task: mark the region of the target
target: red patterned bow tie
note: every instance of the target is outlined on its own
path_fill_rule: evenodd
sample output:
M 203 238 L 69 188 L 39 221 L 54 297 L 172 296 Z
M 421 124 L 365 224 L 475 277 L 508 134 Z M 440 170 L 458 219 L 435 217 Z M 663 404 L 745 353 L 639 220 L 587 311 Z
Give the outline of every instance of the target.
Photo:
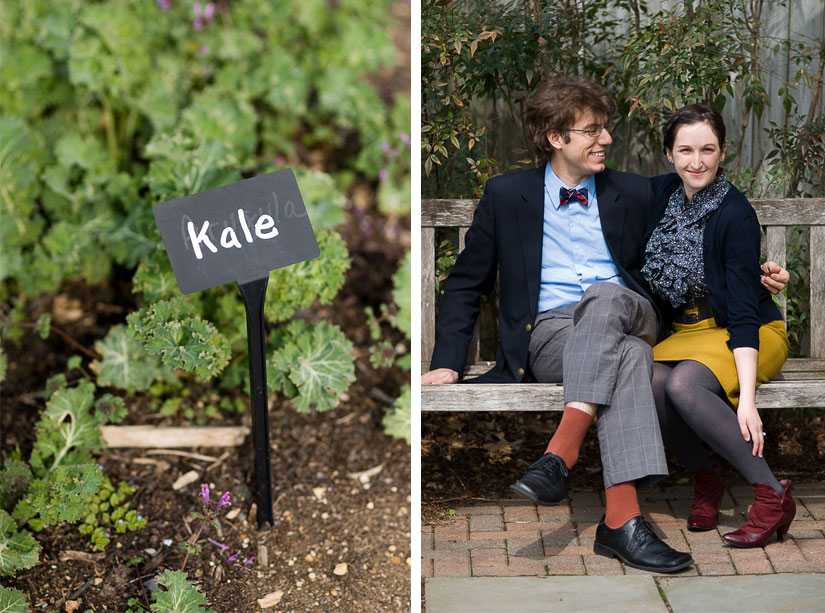
M 569 190 L 563 187 L 559 191 L 560 207 L 570 202 L 577 201 L 586 207 L 588 206 L 587 191 L 586 186 L 578 190 L 575 189 Z

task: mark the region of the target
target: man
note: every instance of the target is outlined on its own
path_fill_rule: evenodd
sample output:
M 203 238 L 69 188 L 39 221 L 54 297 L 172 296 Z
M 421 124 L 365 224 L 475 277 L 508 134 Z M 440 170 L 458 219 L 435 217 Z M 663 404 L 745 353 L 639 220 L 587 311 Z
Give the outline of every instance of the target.
M 644 570 L 672 573 L 693 563 L 690 554 L 675 551 L 659 539 L 641 517 L 635 485 L 668 474 L 650 383 L 653 344 L 663 323 L 640 272 L 649 220 L 657 218 L 649 179 L 605 169 L 605 155 L 612 140 L 606 125 L 616 106 L 608 91 L 594 83 L 558 80 L 544 84 L 529 100 L 526 122 L 537 150 L 548 160 L 546 166 L 489 179 L 466 238 L 466 245 L 449 277 L 441 304 L 430 371 L 422 375 L 422 384 L 456 383 L 464 364 L 481 297 L 493 290 L 498 272 L 500 343 L 495 367 L 476 382 L 564 382 L 565 408 L 560 424 L 545 453 L 512 488 L 538 503 L 551 505 L 565 498 L 582 441 L 596 413 L 606 489 L 606 512 L 597 529 L 594 551 Z

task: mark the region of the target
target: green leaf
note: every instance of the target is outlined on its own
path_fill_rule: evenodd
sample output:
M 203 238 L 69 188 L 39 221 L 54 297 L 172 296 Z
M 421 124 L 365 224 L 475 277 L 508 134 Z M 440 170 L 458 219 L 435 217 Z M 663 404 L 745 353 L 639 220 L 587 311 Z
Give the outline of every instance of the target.
M 7 512 L 0 509 L 0 575 L 7 576 L 13 576 L 19 570 L 30 568 L 38 562 L 41 547 L 28 530 L 18 530 L 17 525 Z M 0 596 L 0 602 L 2 602 L 2 596 Z
M 141 342 L 131 337 L 125 325 L 118 325 L 111 328 L 105 338 L 95 344 L 95 349 L 103 358 L 92 363 L 92 368 L 98 375 L 98 383 L 103 386 L 110 386 L 122 389 L 142 391 L 147 389 L 154 381 L 175 379 L 172 369 L 164 365 L 157 357 L 149 355 Z
M 396 438 L 403 439 L 409 444 L 411 444 L 411 390 L 410 385 L 404 385 L 401 395 L 387 412 L 382 421 L 385 433 Z
M 346 202 L 346 197 L 336 186 L 331 176 L 323 172 L 310 170 L 298 167 L 294 171 L 297 181 L 313 227 L 315 231 L 332 228 L 343 222 Z
M 33 480 L 26 495 L 17 505 L 12 515 L 16 519 L 27 522 L 36 529 L 64 522 L 77 522 L 87 515 L 89 501 L 97 492 L 103 479 L 100 467 L 96 464 L 60 465 L 48 472 L 46 477 Z M 70 457 L 68 461 L 76 461 L 82 452 Z
M 185 572 L 168 570 L 156 576 L 156 581 L 167 590 L 165 591 L 158 589 L 152 593 L 153 602 L 150 609 L 154 613 L 211 613 L 211 609 L 203 608 L 204 605 L 208 606 L 206 599 L 195 587 L 188 582 L 188 578 Z
M 37 437 L 30 460 L 35 475 L 42 476 L 59 465 L 76 446 L 85 454 L 83 461 L 91 460 L 89 453 L 102 447 L 99 426 L 106 422 L 106 417 L 92 412 L 94 400 L 95 385 L 88 381 L 81 381 L 76 387 L 60 389 L 53 394 L 36 426 Z
M 43 313 L 38 319 L 35 325 L 35 330 L 41 339 L 47 339 L 50 333 L 51 316 L 47 313 Z
M 272 271 L 268 285 L 265 315 L 270 322 L 277 322 L 291 318 L 298 309 L 309 307 L 317 300 L 322 304 L 330 304 L 344 283 L 345 275 L 351 263 L 345 242 L 338 234 L 330 230 L 325 230 L 317 233 L 316 237 L 320 251 L 320 257 Z
M 181 296 L 170 300 L 160 301 L 127 316 L 132 336 L 144 342 L 146 351 L 151 355 L 159 355 L 164 364 L 173 368 L 182 368 L 204 379 L 208 379 L 220 373 L 227 364 L 231 353 L 228 341 L 215 327 L 212 323 L 197 316 L 191 316 L 196 309 Z
M 28 610 L 28 603 L 25 594 L 13 588 L 8 588 L 0 585 L 0 613 L 26 613 Z
M 303 322 L 294 322 L 288 326 L 288 333 L 295 334 L 286 345 L 275 351 L 271 358 L 272 368 L 287 376 L 288 380 L 294 385 L 297 396 L 291 398 L 299 411 L 308 412 L 313 408 L 322 411 L 334 408 L 355 377 L 354 373 L 353 346 L 337 326 L 323 321 L 310 328 Z
M 412 306 L 411 285 L 412 265 L 411 254 L 408 250 L 398 269 L 393 276 L 393 291 L 392 296 L 397 309 L 390 319 L 394 326 L 404 333 L 409 340 L 411 334 Z
M 32 478 L 32 474 L 27 464 L 17 459 L 10 457 L 4 461 L 2 469 L 0 469 L 0 508 L 4 509 L 8 511 L 12 510 L 25 493 Z

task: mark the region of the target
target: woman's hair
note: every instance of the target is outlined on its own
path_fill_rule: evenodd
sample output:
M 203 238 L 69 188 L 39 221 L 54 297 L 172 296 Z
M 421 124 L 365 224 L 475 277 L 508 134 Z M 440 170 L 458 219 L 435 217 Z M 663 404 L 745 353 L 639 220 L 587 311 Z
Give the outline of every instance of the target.
M 684 106 L 675 111 L 665 127 L 663 139 L 663 150 L 665 154 L 673 148 L 677 132 L 683 125 L 692 125 L 698 123 L 708 123 L 718 139 L 720 148 L 725 145 L 726 128 L 723 120 L 718 111 L 708 104 L 701 103 Z
M 543 83 L 528 100 L 525 121 L 529 136 L 538 154 L 546 160 L 550 159 L 554 151 L 546 136 L 549 132 L 562 133 L 574 125 L 577 115 L 589 111 L 595 116 L 609 119 L 615 111 L 616 106 L 612 96 L 606 89 L 595 83 L 588 81 L 579 81 L 567 79 L 556 79 Z M 569 135 L 564 134 L 565 142 L 569 142 Z

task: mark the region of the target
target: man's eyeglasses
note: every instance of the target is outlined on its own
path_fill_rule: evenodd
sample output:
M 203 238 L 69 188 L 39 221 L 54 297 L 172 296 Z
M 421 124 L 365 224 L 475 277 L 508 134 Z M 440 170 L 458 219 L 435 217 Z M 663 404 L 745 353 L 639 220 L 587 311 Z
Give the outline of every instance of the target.
M 566 129 L 565 132 L 579 132 L 583 133 L 586 137 L 592 138 L 597 137 L 601 135 L 602 131 L 608 130 L 608 126 L 605 124 L 601 125 L 593 125 L 583 129 Z

